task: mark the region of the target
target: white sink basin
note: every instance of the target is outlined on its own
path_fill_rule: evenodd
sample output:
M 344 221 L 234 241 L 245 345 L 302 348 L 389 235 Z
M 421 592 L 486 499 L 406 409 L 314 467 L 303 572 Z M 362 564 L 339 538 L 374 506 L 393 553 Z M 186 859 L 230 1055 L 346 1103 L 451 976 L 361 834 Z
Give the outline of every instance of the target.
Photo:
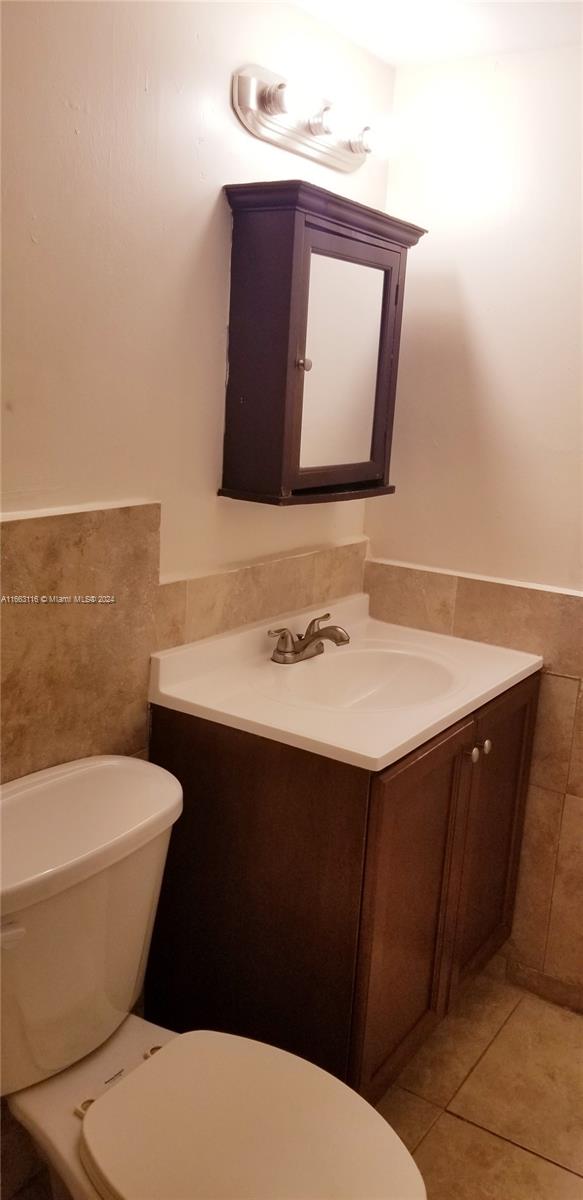
M 369 616 L 367 595 L 356 595 L 298 613 L 278 615 L 254 625 L 153 655 L 149 694 L 153 703 L 360 767 L 378 772 L 543 666 L 540 656 L 377 621 Z M 327 607 L 331 612 L 331 623 L 344 627 L 350 635 L 350 644 L 338 647 L 326 642 L 322 655 L 289 666 L 272 662 L 273 641 L 266 635 L 269 628 L 286 626 L 298 634 Z
M 357 648 L 326 646 L 324 654 L 301 663 L 284 666 L 272 663 L 268 674 L 262 673 L 257 690 L 280 702 L 302 707 L 379 711 L 427 703 L 450 692 L 461 685 L 460 672 L 456 673 L 436 656 L 411 652 L 407 650 L 371 642 Z

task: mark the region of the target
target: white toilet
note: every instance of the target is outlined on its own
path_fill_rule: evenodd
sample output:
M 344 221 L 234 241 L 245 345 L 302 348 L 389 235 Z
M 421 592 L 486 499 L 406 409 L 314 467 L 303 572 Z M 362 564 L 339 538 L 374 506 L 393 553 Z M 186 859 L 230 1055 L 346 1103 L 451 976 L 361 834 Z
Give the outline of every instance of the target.
M 395 1133 L 369 1105 L 341 1082 L 305 1060 L 259 1042 L 222 1033 L 199 1031 L 178 1035 L 129 1014 L 140 994 L 171 827 L 182 809 L 182 788 L 171 774 L 145 761 L 120 757 L 95 757 L 44 770 L 5 786 L 2 797 L 2 1093 L 49 1165 L 55 1200 L 71 1195 L 75 1200 L 368 1200 L 427 1200 L 419 1169 Z

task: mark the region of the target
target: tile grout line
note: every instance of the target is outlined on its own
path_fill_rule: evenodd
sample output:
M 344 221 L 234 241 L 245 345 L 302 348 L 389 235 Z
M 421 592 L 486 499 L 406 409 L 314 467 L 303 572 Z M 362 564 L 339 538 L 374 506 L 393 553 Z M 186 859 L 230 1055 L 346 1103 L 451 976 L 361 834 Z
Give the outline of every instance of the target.
M 552 880 L 546 924 L 541 973 L 546 973 L 546 962 L 550 932 L 553 902 L 561 837 L 565 808 L 566 793 L 562 793 L 557 840 L 554 857 Z
M 479 1122 L 461 1114 L 444 1110 L 444 1115 L 457 1119 L 494 1137 L 518 1149 L 552 1165 L 572 1175 L 576 1178 L 583 1179 L 583 1174 L 555 1160 L 549 1158 L 545 1155 L 512 1139 L 507 1136 L 478 1123 Z
M 569 754 L 566 785 L 564 791 L 565 794 L 570 794 L 569 788 L 569 784 L 572 774 L 571 770 L 572 766 L 573 752 L 575 745 L 575 740 L 577 729 L 577 719 L 579 704 L 583 702 L 583 677 L 577 677 L 579 684 L 575 701 L 572 733 L 569 750 Z
M 480 1054 L 456 1090 L 446 1103 L 445 1111 L 449 1111 L 449 1106 L 454 1100 L 493 1044 L 523 1001 L 525 1000 L 526 996 L 520 996 L 516 1003 L 487 1045 Z
M 442 1109 L 438 1109 L 437 1115 L 432 1120 L 428 1128 L 422 1135 L 418 1142 L 412 1148 L 410 1152 L 413 1156 L 424 1140 L 434 1127 L 435 1125 L 446 1112 Z
M 428 1100 L 427 1097 L 422 1095 L 418 1092 L 414 1092 L 410 1087 L 400 1083 L 397 1076 L 393 1086 L 397 1086 L 407 1093 L 432 1105 L 439 1108 L 444 1112 L 445 1110 L 444 1106 L 440 1104 L 436 1104 L 435 1100 Z
M 398 1077 L 395 1081 L 395 1084 L 405 1091 L 437 1107 L 441 1107 L 443 1112 L 448 1112 L 448 1106 L 453 1100 L 465 1083 L 484 1055 L 491 1046 L 524 999 L 527 999 L 527 994 L 525 990 L 525 995 L 521 995 L 498 1029 L 481 1052 L 461 1082 L 444 1106 L 437 1105 L 435 1100 L 431 1100 L 426 1096 L 422 1095 L 418 1092 L 414 1092 L 412 1088 L 400 1083 Z
M 449 631 L 450 636 L 454 636 L 454 632 L 456 621 L 456 612 L 458 599 L 459 581 L 459 576 L 455 575 L 455 583 L 453 591 L 453 600 L 451 616 L 451 627 Z
M 529 773 L 528 786 L 531 787 L 535 787 L 539 790 L 554 796 L 563 797 L 566 793 L 555 787 L 548 787 L 535 782 L 535 781 Z
M 430 1132 L 434 1129 L 436 1125 L 443 1116 L 446 1115 L 446 1109 L 441 1109 L 439 1114 L 422 1136 L 419 1141 L 411 1152 L 412 1155 L 415 1155 L 422 1145 L 428 1136 Z

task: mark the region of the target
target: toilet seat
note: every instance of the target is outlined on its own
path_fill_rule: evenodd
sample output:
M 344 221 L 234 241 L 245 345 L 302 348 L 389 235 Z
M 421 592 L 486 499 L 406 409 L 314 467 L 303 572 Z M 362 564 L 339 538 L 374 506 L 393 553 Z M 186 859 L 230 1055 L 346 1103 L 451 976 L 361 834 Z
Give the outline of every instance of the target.
M 198 1031 L 177 1036 L 93 1103 L 84 1117 L 80 1145 L 81 1163 L 102 1200 L 427 1200 L 423 1181 L 411 1157 L 386 1121 L 352 1090 L 314 1065 L 276 1048 L 229 1034 Z

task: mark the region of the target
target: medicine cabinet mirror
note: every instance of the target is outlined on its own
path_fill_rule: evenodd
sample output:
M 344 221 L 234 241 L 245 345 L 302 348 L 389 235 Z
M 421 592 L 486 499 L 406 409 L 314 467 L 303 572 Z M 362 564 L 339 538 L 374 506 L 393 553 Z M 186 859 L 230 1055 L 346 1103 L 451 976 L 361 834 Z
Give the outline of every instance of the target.
M 393 492 L 388 476 L 392 431 L 407 249 L 418 241 L 425 230 L 301 181 L 230 186 L 225 189 L 233 214 L 227 396 L 221 495 L 280 505 L 347 499 Z

